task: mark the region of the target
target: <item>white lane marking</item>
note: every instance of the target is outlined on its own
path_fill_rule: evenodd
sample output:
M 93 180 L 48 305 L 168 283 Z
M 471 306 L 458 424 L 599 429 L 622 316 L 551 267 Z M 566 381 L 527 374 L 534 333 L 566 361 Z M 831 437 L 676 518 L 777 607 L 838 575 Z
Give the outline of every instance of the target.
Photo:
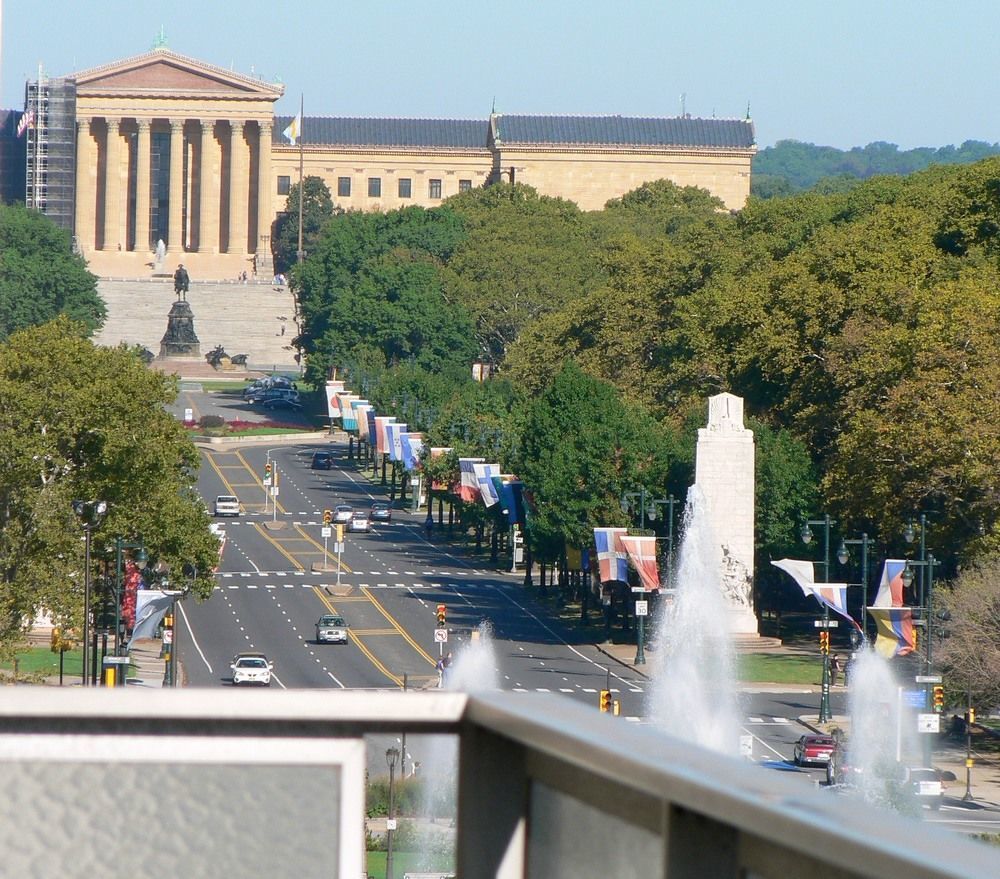
M 786 759 L 783 754 L 745 727 L 743 727 L 743 731 L 751 736 L 754 740 L 758 742 L 782 760 Z
M 177 608 L 187 627 L 188 633 L 192 643 L 206 666 L 210 674 L 214 673 L 211 665 L 205 656 L 198 643 L 191 626 L 182 602 L 177 602 Z

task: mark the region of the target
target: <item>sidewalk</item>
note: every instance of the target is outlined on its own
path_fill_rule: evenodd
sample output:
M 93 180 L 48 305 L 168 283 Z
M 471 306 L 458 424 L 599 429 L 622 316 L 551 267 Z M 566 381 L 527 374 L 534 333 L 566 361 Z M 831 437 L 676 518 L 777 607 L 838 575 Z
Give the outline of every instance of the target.
M 162 688 L 165 669 L 165 661 L 160 657 L 161 641 L 157 639 L 144 639 L 136 642 L 131 648 L 130 653 L 134 674 L 126 680 L 129 687 Z

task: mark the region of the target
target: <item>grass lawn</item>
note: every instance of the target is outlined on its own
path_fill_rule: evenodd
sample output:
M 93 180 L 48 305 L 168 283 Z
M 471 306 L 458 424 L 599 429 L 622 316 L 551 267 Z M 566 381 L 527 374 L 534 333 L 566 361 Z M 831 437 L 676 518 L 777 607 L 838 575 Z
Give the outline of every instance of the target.
M 413 852 L 403 852 L 393 851 L 393 872 L 398 878 L 408 871 L 417 872 L 450 872 L 454 870 L 453 859 L 446 855 L 425 855 Z M 368 851 L 366 869 L 369 879 L 386 879 L 386 851 Z
M 48 647 L 35 647 L 17 651 L 16 655 L 18 662 L 18 673 L 22 676 L 57 676 L 59 672 L 59 653 L 53 653 Z M 63 658 L 64 666 L 64 677 L 79 677 L 81 673 L 82 652 L 78 649 L 65 652 Z M 0 662 L 0 670 L 13 671 L 14 665 L 12 661 Z
M 737 673 L 740 680 L 746 683 L 762 683 L 766 682 L 792 684 L 819 685 L 822 675 L 822 664 L 818 656 L 779 654 L 756 654 L 750 653 L 737 656 Z

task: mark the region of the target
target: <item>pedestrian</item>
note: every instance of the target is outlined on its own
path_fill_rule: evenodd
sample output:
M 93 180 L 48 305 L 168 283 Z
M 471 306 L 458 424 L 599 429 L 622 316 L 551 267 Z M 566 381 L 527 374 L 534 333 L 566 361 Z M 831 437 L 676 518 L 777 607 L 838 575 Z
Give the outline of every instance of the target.
M 442 682 L 444 686 L 448 686 L 450 679 L 450 671 L 452 664 L 452 653 L 448 652 L 442 659 L 443 666 L 442 671 Z
M 831 664 L 831 686 L 836 686 L 838 678 L 842 668 L 841 659 L 839 654 L 834 654 Z
M 183 264 L 179 264 L 173 276 L 175 293 L 178 297 L 178 301 L 185 300 L 189 289 L 189 276 Z
M 435 665 L 438 676 L 438 688 L 442 688 L 444 678 L 445 662 L 444 655 L 440 656 Z
M 433 517 L 429 509 L 424 522 L 426 536 L 428 540 L 431 538 L 433 527 Z

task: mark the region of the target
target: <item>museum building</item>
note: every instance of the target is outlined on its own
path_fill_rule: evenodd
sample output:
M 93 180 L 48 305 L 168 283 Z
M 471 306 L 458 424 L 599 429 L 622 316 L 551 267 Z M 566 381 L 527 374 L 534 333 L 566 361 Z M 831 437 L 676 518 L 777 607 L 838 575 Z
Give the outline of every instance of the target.
M 645 182 L 661 178 L 707 189 L 733 211 L 742 207 L 749 196 L 751 161 L 756 150 L 751 120 L 601 116 L 542 116 L 495 114 L 480 120 L 305 117 L 295 144 L 285 133 L 294 120 L 273 114 L 284 87 L 156 47 L 151 52 L 66 76 L 27 83 L 24 116 L 31 116 L 24 143 L 24 201 L 72 232 L 75 245 L 93 272 L 103 277 L 142 277 L 151 273 L 157 243 L 163 241 L 169 268 L 181 260 L 200 279 L 231 279 L 244 271 L 270 276 L 270 230 L 300 172 L 324 179 L 336 204 L 345 209 L 389 210 L 408 205 L 431 207 L 457 192 L 501 181 L 525 183 L 542 194 L 570 199 L 586 210 L 595 210 Z

